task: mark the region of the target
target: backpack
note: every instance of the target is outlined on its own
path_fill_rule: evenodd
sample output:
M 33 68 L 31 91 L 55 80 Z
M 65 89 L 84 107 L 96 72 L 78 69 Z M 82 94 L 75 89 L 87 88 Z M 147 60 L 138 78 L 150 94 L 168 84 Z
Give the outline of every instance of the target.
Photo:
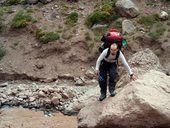
M 98 50 L 99 50 L 100 53 L 105 49 L 110 47 L 111 44 L 116 43 L 118 44 L 118 48 L 120 51 L 123 45 L 123 47 L 126 46 L 127 43 L 125 39 L 123 39 L 122 35 L 118 30 L 114 29 L 110 29 L 107 33 L 102 36 L 101 40 L 102 42 Z

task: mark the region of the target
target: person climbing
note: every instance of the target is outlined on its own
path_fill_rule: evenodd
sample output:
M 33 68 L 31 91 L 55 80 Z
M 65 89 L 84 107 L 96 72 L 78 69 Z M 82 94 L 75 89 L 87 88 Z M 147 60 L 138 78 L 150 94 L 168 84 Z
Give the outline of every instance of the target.
M 114 43 L 112 44 L 111 44 L 109 48 L 107 48 L 104 50 L 103 51 L 98 58 L 96 64 L 96 73 L 98 76 L 98 80 L 100 88 L 100 92 L 101 94 L 99 98 L 99 101 L 101 101 L 105 99 L 106 98 L 107 86 L 107 73 L 109 76 L 109 89 L 110 95 L 111 97 L 115 96 L 115 91 L 116 79 L 118 75 L 117 70 L 118 59 L 119 60 L 121 60 L 124 66 L 128 72 L 130 76 L 130 79 L 134 80 L 138 79 L 134 75 L 125 58 L 123 54 L 119 48 L 118 49 L 118 44 Z

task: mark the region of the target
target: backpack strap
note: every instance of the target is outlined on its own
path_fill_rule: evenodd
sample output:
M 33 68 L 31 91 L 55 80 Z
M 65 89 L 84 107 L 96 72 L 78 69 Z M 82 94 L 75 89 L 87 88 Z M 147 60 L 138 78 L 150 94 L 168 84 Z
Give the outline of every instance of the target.
M 108 58 L 110 54 L 110 45 L 109 47 L 105 58 Z
M 117 62 L 120 54 L 120 50 L 118 50 L 116 55 L 115 59 Z

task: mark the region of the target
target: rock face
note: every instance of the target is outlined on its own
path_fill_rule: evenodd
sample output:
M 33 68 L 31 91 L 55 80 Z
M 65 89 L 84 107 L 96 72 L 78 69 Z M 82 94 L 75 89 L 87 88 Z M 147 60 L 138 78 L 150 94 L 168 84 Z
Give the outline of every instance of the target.
M 118 0 L 116 3 L 116 7 L 117 11 L 121 16 L 130 17 L 132 18 L 138 16 L 139 14 L 139 10 L 137 6 L 130 0 Z
M 133 55 L 128 61 L 128 63 L 132 69 L 132 70 L 136 76 L 140 76 L 140 75 L 145 73 L 151 70 L 155 70 L 162 71 L 163 69 L 163 68 L 160 63 L 159 60 L 159 59 L 151 50 L 147 48 L 147 49 L 140 51 L 134 54 Z M 121 77 L 120 78 L 116 86 L 117 88 L 122 87 L 126 85 L 129 81 L 129 74 L 127 73 L 123 75 L 123 73 L 121 73 L 122 72 L 124 72 L 124 68 L 120 70 L 120 71 Z
M 123 34 L 128 33 L 134 32 L 135 28 L 135 27 L 132 22 L 133 21 L 128 20 L 124 20 L 122 23 L 122 26 Z
M 170 80 L 170 76 L 166 76 L 164 73 L 157 71 L 152 70 L 140 77 L 139 79 L 128 84 L 113 98 L 108 98 L 102 102 L 97 101 L 83 108 L 78 115 L 78 128 L 111 128 L 115 127 L 120 128 L 152 128 L 150 127 L 169 128 L 170 126 L 170 85 L 169 87 Z
M 129 61 L 128 61 L 130 65 L 131 65 L 136 68 L 134 68 L 135 71 L 139 70 L 138 71 L 138 74 L 142 74 L 147 72 L 148 71 L 152 69 L 158 70 L 162 70 L 162 67 L 159 61 L 159 58 L 148 48 L 144 50 L 139 52 L 135 53 Z M 144 71 L 140 73 L 139 69 L 140 70 Z

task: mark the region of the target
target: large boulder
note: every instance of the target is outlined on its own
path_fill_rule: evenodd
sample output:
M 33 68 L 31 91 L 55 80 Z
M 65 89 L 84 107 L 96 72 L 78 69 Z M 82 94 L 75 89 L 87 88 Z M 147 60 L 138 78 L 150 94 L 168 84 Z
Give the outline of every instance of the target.
M 134 30 L 137 28 L 133 25 L 132 21 L 125 19 L 127 20 L 125 20 L 122 22 L 122 26 L 123 34 L 127 33 L 131 33 L 135 31 Z
M 112 127 L 121 128 L 155 128 L 169 128 L 170 126 L 170 85 L 169 87 L 170 80 L 170 76 L 168 76 L 161 72 L 153 70 L 152 70 L 142 76 L 139 77 L 138 80 L 132 82 L 128 84 L 114 97 L 107 98 L 107 99 L 101 102 L 97 101 L 93 103 L 92 103 L 80 110 L 79 114 L 78 115 L 78 128 L 114 128 Z
M 151 70 L 155 70 L 162 71 L 164 70 L 161 64 L 160 63 L 159 58 L 148 48 L 145 49 L 134 54 L 132 56 L 128 61 L 128 63 L 132 69 L 132 70 L 137 77 Z M 128 82 L 129 84 L 129 74 L 124 72 L 124 67 L 120 67 L 119 71 L 120 75 L 120 78 L 116 86 L 118 88 L 125 86 Z
M 133 18 L 139 15 L 139 10 L 137 6 L 130 0 L 118 0 L 116 3 L 116 9 L 118 13 L 122 16 L 129 18 L 129 17 Z

